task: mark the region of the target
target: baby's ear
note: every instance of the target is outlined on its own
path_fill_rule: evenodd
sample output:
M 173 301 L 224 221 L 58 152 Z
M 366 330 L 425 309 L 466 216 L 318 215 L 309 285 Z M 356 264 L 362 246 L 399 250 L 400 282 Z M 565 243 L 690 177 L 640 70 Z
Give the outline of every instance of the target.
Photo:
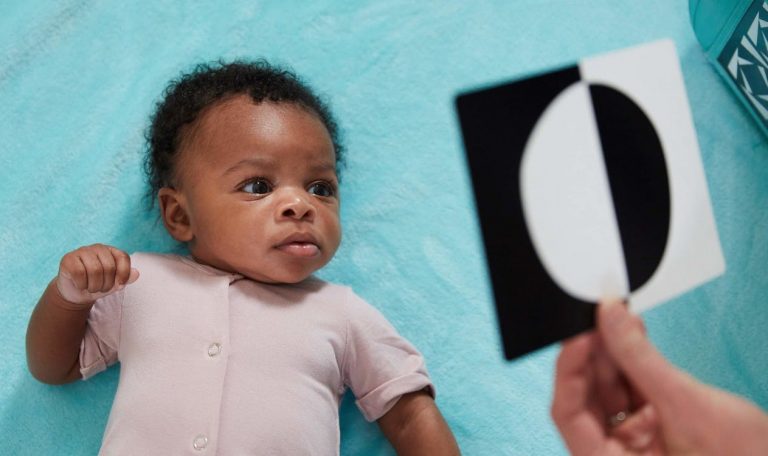
M 186 206 L 185 196 L 175 189 L 168 187 L 163 187 L 158 192 L 158 197 L 161 215 L 164 225 L 171 236 L 176 240 L 180 242 L 188 242 L 193 239 L 193 234 Z

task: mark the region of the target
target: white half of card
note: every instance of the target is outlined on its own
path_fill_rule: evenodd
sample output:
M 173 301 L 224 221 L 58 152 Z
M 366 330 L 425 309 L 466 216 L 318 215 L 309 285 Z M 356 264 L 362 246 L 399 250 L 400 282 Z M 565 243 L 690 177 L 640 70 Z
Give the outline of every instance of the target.
M 549 273 L 564 290 L 583 300 L 596 301 L 605 296 L 628 297 L 632 310 L 641 311 L 667 300 L 723 273 L 725 266 L 712 211 L 697 140 L 674 44 L 665 40 L 582 60 L 578 65 L 582 80 L 561 92 L 544 112 L 526 144 L 519 176 L 525 217 L 537 251 Z M 650 134 L 657 133 L 640 153 L 646 156 L 657 153 L 657 173 L 643 168 L 636 157 L 622 157 L 623 151 L 630 149 L 622 140 L 636 140 L 633 135 L 615 138 L 604 138 L 617 130 L 609 125 L 625 119 L 615 111 L 626 111 L 631 104 L 636 104 L 638 117 L 644 115 Z M 651 206 L 640 221 L 630 214 L 621 226 L 617 213 L 635 211 L 634 207 L 623 206 L 622 192 L 636 192 L 635 199 L 645 199 Z M 661 223 L 647 234 L 661 233 L 663 239 L 649 252 L 647 242 L 627 240 L 633 229 L 628 223 L 636 223 L 643 232 L 649 224 Z M 629 254 L 655 264 L 653 270 L 646 269 L 638 281 L 632 284 L 629 276 L 633 268 Z M 611 189 L 611 180 L 617 180 L 613 186 L 626 186 L 626 173 L 634 175 L 629 181 L 643 180 L 647 183 L 632 189 Z M 664 179 L 666 173 L 666 191 L 647 187 L 664 187 L 664 182 L 652 182 L 655 178 Z M 622 233 L 628 231 L 622 248 Z

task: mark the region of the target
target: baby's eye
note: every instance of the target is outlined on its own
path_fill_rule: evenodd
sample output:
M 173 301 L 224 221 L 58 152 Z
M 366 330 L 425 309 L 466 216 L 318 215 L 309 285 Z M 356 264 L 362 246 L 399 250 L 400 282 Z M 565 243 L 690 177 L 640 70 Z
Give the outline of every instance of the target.
M 272 190 L 272 186 L 267 180 L 258 178 L 260 179 L 254 179 L 245 183 L 242 187 L 241 190 L 247 193 L 258 194 L 264 194 L 268 193 Z
M 323 197 L 331 197 L 335 195 L 335 190 L 331 183 L 325 182 L 317 182 L 310 185 L 307 190 L 311 194 Z

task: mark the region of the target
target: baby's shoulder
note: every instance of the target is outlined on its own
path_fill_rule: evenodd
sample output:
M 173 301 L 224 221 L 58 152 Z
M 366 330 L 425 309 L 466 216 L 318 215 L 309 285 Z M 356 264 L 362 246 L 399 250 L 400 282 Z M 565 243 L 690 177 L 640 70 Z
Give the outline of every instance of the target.
M 346 318 L 363 316 L 372 312 L 379 313 L 373 306 L 360 296 L 349 286 L 325 281 L 313 276 L 298 284 L 296 286 L 312 297 L 313 301 L 325 304 L 325 306 L 334 307 L 339 314 L 348 317 Z

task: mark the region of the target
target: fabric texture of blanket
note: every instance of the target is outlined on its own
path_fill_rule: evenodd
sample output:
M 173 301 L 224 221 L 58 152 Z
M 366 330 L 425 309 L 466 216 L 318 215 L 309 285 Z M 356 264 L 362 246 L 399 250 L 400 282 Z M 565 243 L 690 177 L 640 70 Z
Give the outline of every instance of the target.
M 0 340 L 7 351 L 0 359 L 0 426 L 4 440 L 0 453 L 17 455 L 96 454 L 117 382 L 119 368 L 68 386 L 47 386 L 35 381 L 26 369 L 24 345 L 25 326 L 38 297 L 55 274 L 61 255 L 79 246 L 101 241 L 129 251 L 173 251 L 176 247 L 152 212 L 146 210 L 142 169 L 143 135 L 150 113 L 167 82 L 196 63 L 221 59 L 262 57 L 291 67 L 328 99 L 343 129 L 348 152 L 341 190 L 344 239 L 335 260 L 318 275 L 349 286 L 380 309 L 397 328 L 423 352 L 437 389 L 437 401 L 466 455 L 565 454 L 565 449 L 549 417 L 556 345 L 512 362 L 504 361 L 453 99 L 460 90 L 509 79 L 576 62 L 579 58 L 662 38 L 672 38 L 680 57 L 727 267 L 727 274 L 645 314 L 651 338 L 672 361 L 703 380 L 750 398 L 764 409 L 768 408 L 768 313 L 765 307 L 768 277 L 768 142 L 707 62 L 692 33 L 685 0 L 459 1 L 268 2 L 233 0 L 228 2 L 6 1 L 0 19 L 0 266 Z M 375 424 L 366 423 L 348 396 L 341 408 L 342 455 L 394 454 Z

